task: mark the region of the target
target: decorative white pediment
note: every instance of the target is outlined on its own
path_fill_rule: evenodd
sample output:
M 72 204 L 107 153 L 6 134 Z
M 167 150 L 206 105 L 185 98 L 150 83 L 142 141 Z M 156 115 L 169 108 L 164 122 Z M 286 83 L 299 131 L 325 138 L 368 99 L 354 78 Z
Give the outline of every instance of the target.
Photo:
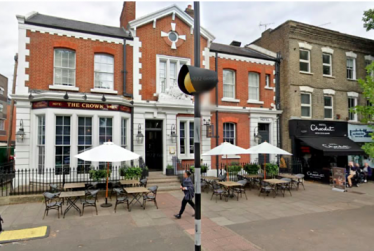
M 366 59 L 364 60 L 373 61 L 374 61 L 374 57 L 370 55 L 366 55 L 364 58 Z
M 332 48 L 328 47 L 322 47 L 321 49 L 323 53 L 333 54 L 334 52 L 334 50 Z
M 191 32 L 193 29 L 194 23 L 194 19 L 185 12 L 181 10 L 178 6 L 174 5 L 168 7 L 155 12 L 151 13 L 147 15 L 136 19 L 129 22 L 129 26 L 131 30 L 136 30 L 136 28 L 151 22 L 157 23 L 156 22 L 155 20 L 162 18 L 169 15 L 172 15 L 172 19 L 175 20 L 175 16 L 178 16 L 180 19 L 191 27 Z M 215 39 L 214 35 L 209 32 L 205 28 L 201 27 L 201 35 L 211 41 Z
M 352 58 L 357 58 L 357 54 L 351 51 L 350 52 L 346 52 L 346 56 Z
M 315 89 L 308 86 L 300 86 L 299 88 L 301 92 L 306 92 L 313 93 L 314 90 Z
M 360 95 L 356 92 L 347 92 L 347 96 L 350 97 L 358 98 L 358 95 Z
M 325 95 L 335 95 L 335 90 L 329 89 L 324 89 L 323 92 Z
M 182 92 L 181 91 L 177 85 L 172 85 L 172 86 L 166 89 L 165 92 L 166 93 L 160 93 L 158 96 L 158 102 L 165 103 L 175 103 L 177 102 L 179 104 L 193 104 L 193 100 L 192 96 L 187 95 Z
M 299 42 L 299 48 L 303 49 L 310 50 L 312 49 L 312 45 L 311 45 L 306 42 Z

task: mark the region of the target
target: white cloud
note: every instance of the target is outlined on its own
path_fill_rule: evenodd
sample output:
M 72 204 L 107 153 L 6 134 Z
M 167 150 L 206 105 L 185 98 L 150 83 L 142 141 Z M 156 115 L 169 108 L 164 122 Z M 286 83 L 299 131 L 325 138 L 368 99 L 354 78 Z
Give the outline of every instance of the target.
M 374 31 L 366 32 L 361 21 L 364 10 L 372 8 L 371 2 L 201 2 L 201 24 L 216 36 L 216 42 L 229 43 L 233 40 L 237 40 L 245 44 L 251 42 L 259 37 L 265 28 L 259 27 L 259 23 L 273 23 L 268 27 L 273 28 L 290 19 L 315 25 L 331 23 L 322 27 L 335 30 L 345 33 L 374 39 Z M 17 25 L 16 14 L 24 15 L 32 11 L 37 11 L 43 14 L 114 26 L 118 26 L 123 2 L 67 2 L 1 2 L 0 15 L 0 73 L 8 77 L 10 84 L 12 80 L 13 68 L 14 63 L 13 58 L 17 50 Z M 194 2 L 137 2 L 137 17 L 143 16 L 162 8 L 175 4 L 183 10 L 190 4 Z

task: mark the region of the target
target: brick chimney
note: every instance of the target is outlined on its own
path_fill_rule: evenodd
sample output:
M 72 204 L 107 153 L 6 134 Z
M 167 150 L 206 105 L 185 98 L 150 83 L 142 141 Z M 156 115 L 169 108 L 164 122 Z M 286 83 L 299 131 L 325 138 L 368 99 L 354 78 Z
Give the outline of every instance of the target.
M 123 28 L 127 29 L 128 23 L 136 18 L 136 2 L 134 1 L 126 1 L 123 3 L 123 7 L 120 18 L 120 27 L 125 27 Z
M 193 18 L 194 18 L 194 10 L 192 9 L 192 5 L 188 5 L 186 9 L 185 8 L 185 12 Z

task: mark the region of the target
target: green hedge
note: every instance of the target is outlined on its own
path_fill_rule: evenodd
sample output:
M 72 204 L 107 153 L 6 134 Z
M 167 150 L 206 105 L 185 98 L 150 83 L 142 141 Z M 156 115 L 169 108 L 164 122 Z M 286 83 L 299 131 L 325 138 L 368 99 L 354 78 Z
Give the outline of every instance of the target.
M 230 164 L 227 168 L 229 173 L 234 173 L 236 174 L 241 171 L 242 168 L 240 164 L 238 163 L 232 162 L 231 165 Z
M 141 177 L 143 170 L 139 167 L 129 167 L 125 166 L 121 168 L 120 169 L 120 175 L 125 177 L 125 179 L 137 179 Z
M 279 171 L 279 169 L 278 165 L 269 163 L 267 163 L 266 166 L 266 175 L 269 176 L 273 176 L 278 175 Z
M 89 171 L 90 177 L 91 179 L 95 181 L 99 181 L 101 179 L 106 178 L 107 172 L 106 168 L 101 170 L 91 170 Z M 108 177 L 110 176 L 111 172 L 109 169 L 109 173 Z
M 207 166 L 206 165 L 202 165 L 201 168 L 201 173 L 206 173 L 207 171 Z M 190 166 L 190 169 L 191 173 L 194 173 L 195 169 L 194 166 Z
M 245 171 L 249 174 L 258 174 L 258 172 L 260 168 L 261 167 L 257 164 L 245 164 L 247 165 L 243 165 L 245 166 L 243 167 Z

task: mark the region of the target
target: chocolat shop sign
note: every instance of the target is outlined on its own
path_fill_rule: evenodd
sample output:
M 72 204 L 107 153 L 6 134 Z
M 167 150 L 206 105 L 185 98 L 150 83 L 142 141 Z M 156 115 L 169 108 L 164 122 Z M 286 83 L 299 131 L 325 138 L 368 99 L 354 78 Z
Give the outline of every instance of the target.
M 290 136 L 303 137 L 311 137 L 315 136 L 320 137 L 347 137 L 347 129 L 348 125 L 347 122 L 322 121 L 308 120 L 289 120 L 289 126 Z
M 109 111 L 117 111 L 129 113 L 131 112 L 131 107 L 115 104 L 105 104 L 91 103 L 77 102 L 55 101 L 38 101 L 32 103 L 32 109 L 53 108 L 74 109 L 98 110 Z

